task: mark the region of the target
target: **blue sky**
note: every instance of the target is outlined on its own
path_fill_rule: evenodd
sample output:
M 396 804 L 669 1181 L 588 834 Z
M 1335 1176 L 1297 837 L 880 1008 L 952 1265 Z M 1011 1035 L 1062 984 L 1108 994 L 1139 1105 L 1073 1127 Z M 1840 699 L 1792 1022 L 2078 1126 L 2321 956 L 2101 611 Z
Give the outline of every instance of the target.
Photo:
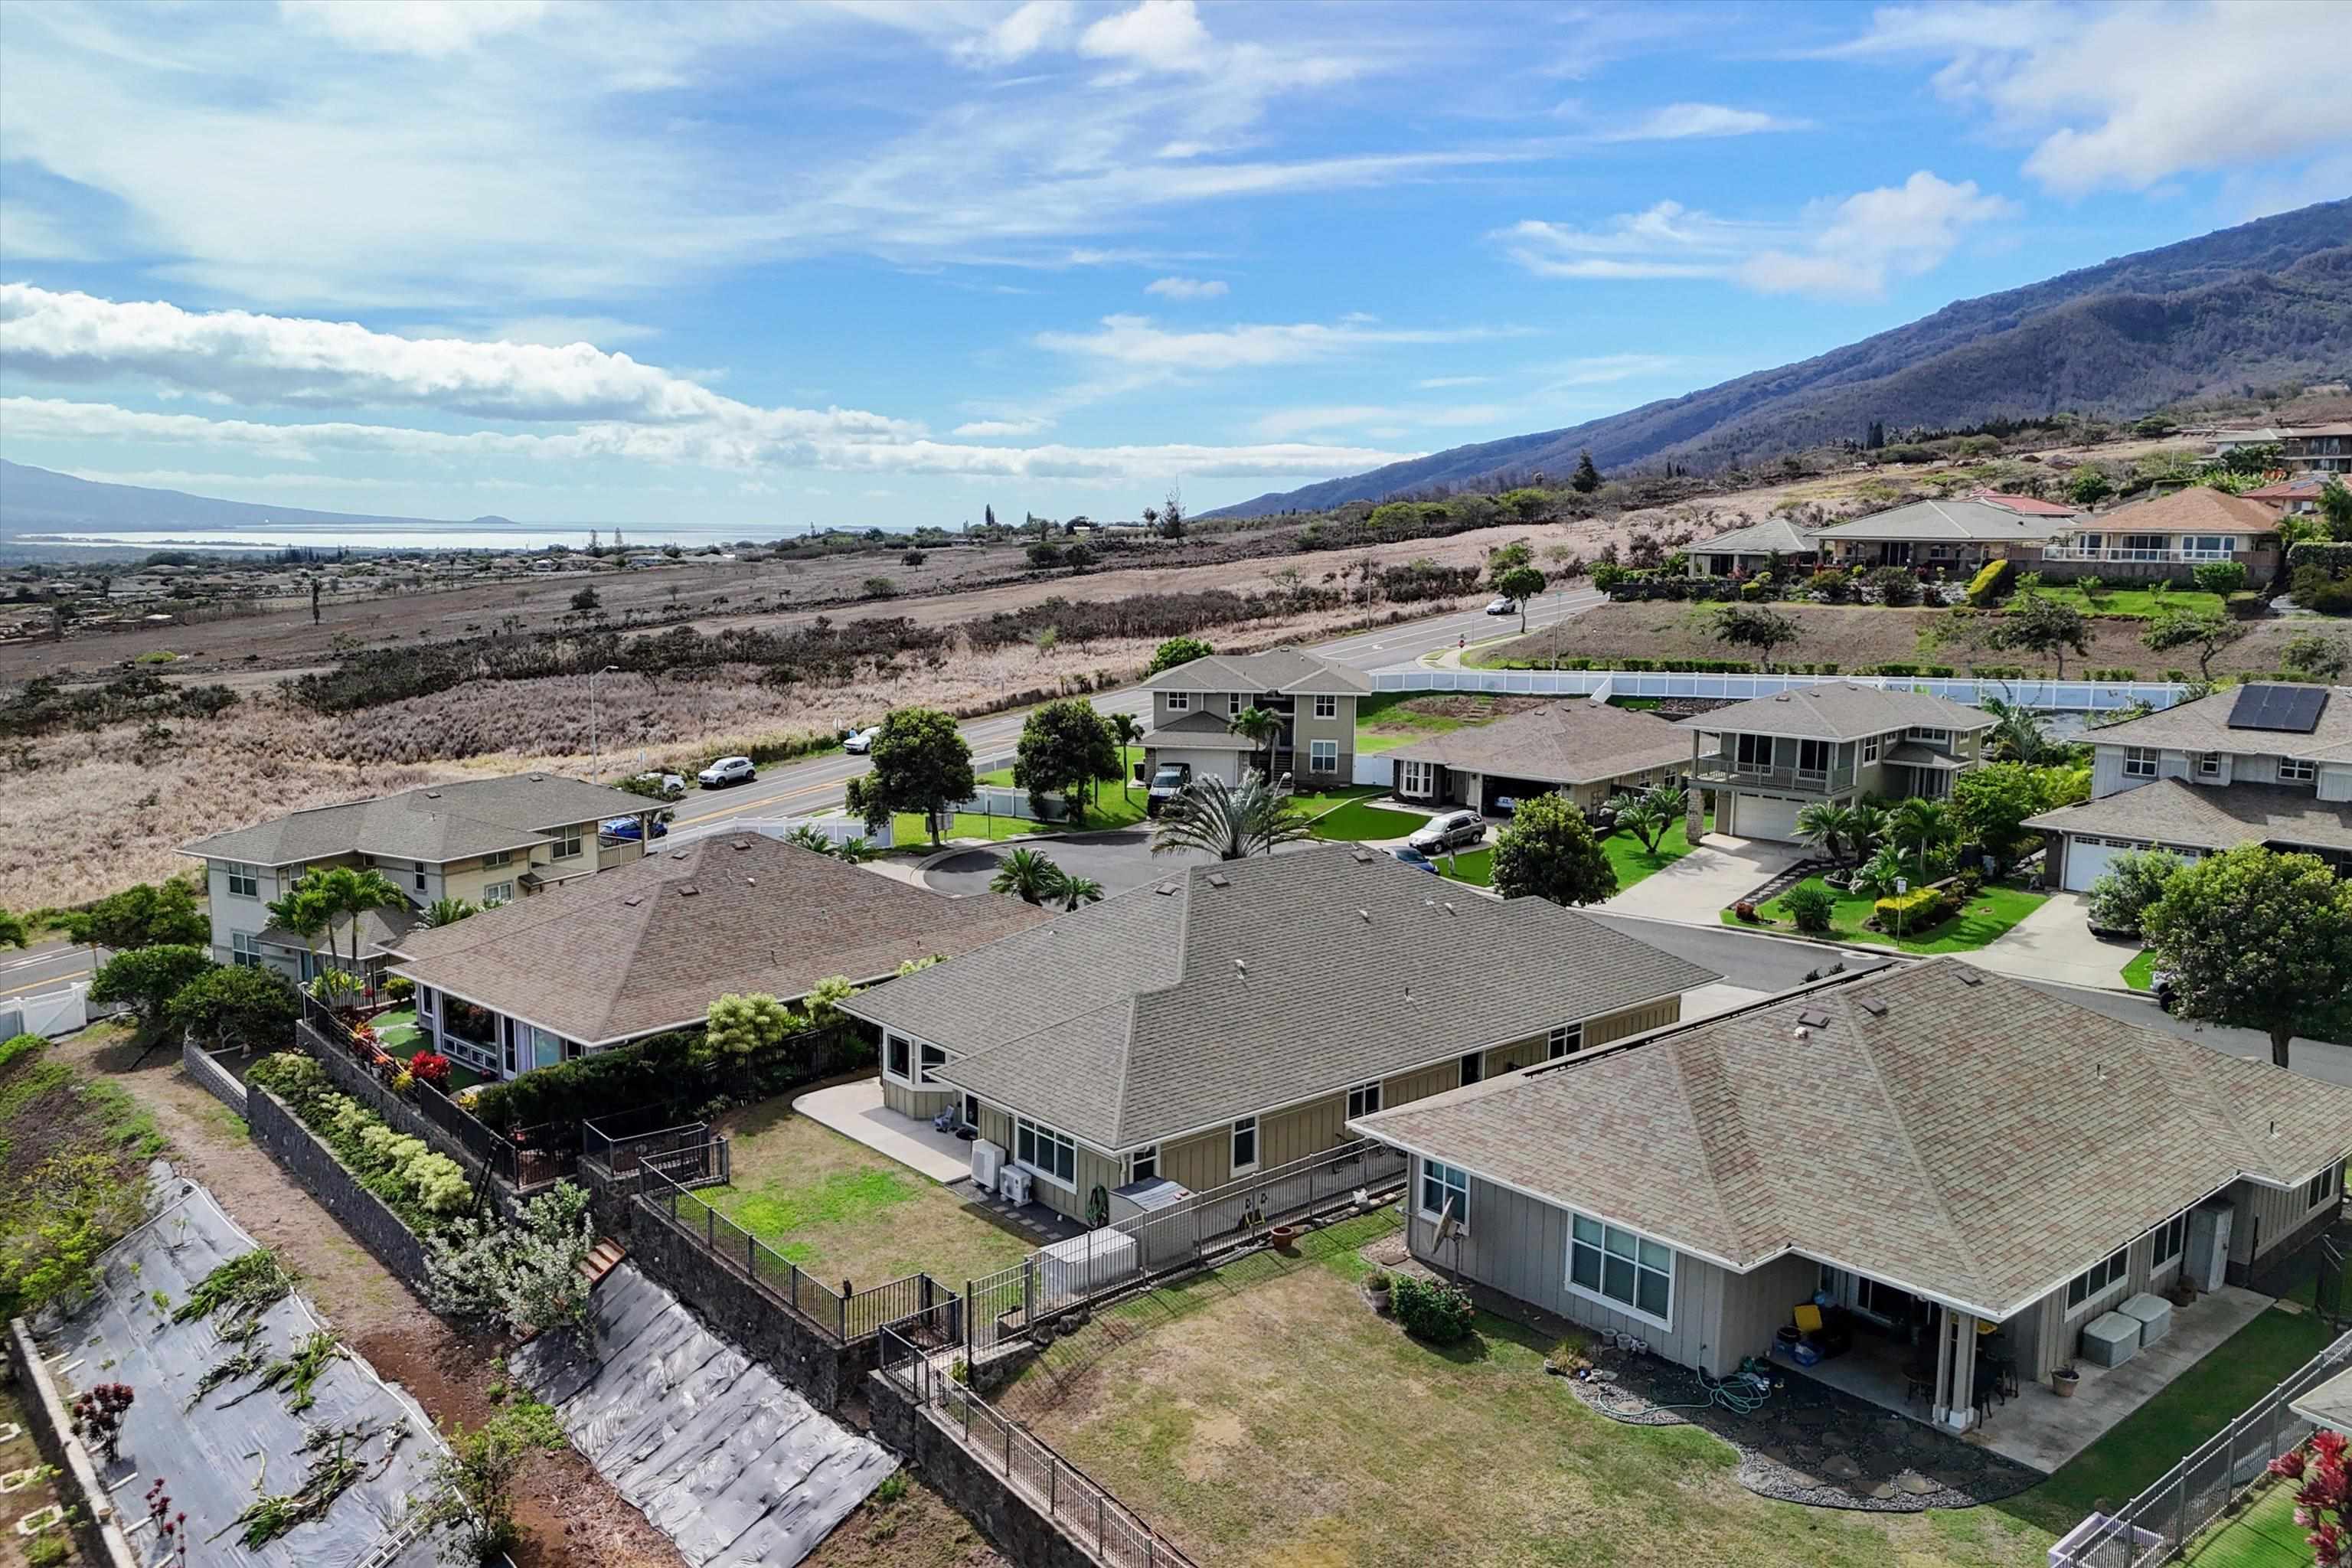
M 2298 60 L 2352 58 L 2352 7 L 2293 0 L 2100 5 L 1062 4 L 555 5 L 528 0 L 296 0 L 229 5 L 15 3 L 0 37 L 0 456 L 93 477 L 318 508 L 428 516 L 737 525 L 760 535 L 817 524 L 950 525 L 995 512 L 1131 516 L 1177 483 L 1194 510 L 1444 447 L 1569 424 L 1828 349 L 1966 298 L 2352 191 L 2352 95 L 2294 90 Z

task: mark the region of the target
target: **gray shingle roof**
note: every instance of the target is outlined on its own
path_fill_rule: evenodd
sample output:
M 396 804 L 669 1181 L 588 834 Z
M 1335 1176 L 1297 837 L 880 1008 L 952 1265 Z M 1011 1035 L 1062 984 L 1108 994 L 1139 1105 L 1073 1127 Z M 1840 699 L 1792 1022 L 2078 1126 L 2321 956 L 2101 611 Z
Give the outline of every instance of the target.
M 2311 733 L 2230 728 L 2229 721 L 2242 689 L 2223 689 L 2135 720 L 2095 728 L 2084 738 L 2098 747 L 2121 746 L 2293 756 L 2331 760 L 2352 760 L 2352 687 L 2328 687 L 2328 696 Z
M 954 954 L 1041 921 L 1045 911 L 1006 897 L 950 898 L 776 839 L 716 835 L 439 928 L 415 931 L 400 941 L 398 973 L 593 1046 L 698 1019 L 711 1001 L 725 994 L 762 993 L 791 999 L 836 973 L 862 981 L 889 975 L 904 960 Z
M 182 847 L 190 855 L 276 866 L 362 853 L 394 858 L 438 862 L 521 847 L 539 842 L 544 830 L 647 811 L 652 803 L 625 792 L 554 774 L 536 773 L 433 784 L 394 795 L 299 811 L 258 825 L 210 837 Z
M 1274 857 L 1198 866 L 908 977 L 856 1000 L 855 1014 L 949 1048 L 945 1079 L 1110 1152 L 1132 1148 L 1689 989 L 1718 976 L 1560 907 L 1532 899 L 1502 901 L 1451 888 L 1384 855 L 1339 844 Z
M 1954 499 L 1919 500 L 1824 528 L 1816 536 L 1823 542 L 1886 541 L 2041 542 L 2075 531 L 2079 518 L 2029 514 L 1979 500 Z
M 2143 1232 L 2242 1176 L 2291 1188 L 2352 1150 L 2352 1090 L 2228 1055 L 2204 1043 L 2106 1017 L 2009 978 L 1948 958 L 1863 977 L 1397 1108 L 1353 1123 L 1360 1130 L 1546 1200 L 1612 1220 L 1743 1271 L 1790 1249 L 1998 1319 L 2010 1317 Z M 1826 1019 L 1800 1035 L 1801 1014 Z
M 1768 554 L 1777 552 L 1786 554 L 1815 553 L 1821 549 L 1815 539 L 1819 530 L 1801 527 L 1784 517 L 1770 517 L 1762 521 L 1734 530 L 1685 547 L 1694 555 L 1722 553 Z
M 1389 752 L 1395 760 L 1432 763 L 1502 776 L 1567 784 L 1583 784 L 1690 762 L 1693 731 L 1649 712 L 1615 708 L 1606 703 L 1571 699 L 1552 702 L 1488 723 L 1438 733 Z
M 1709 732 L 1769 734 L 1828 740 L 1853 740 L 1912 726 L 1963 731 L 1990 728 L 1998 721 L 1985 710 L 1927 693 L 1890 689 L 1840 681 L 1795 688 L 1779 694 L 1749 700 L 1704 714 L 1690 723 Z
M 405 905 L 367 910 L 359 917 L 357 952 L 362 959 L 379 956 L 397 950 L 405 937 L 417 927 L 424 911 Z M 349 919 L 334 921 L 330 931 L 322 932 L 318 939 L 319 952 L 352 951 L 353 928 Z M 273 925 L 259 932 L 260 941 L 299 951 L 310 945 L 300 936 Z
M 1294 647 L 1283 647 L 1246 656 L 1212 655 L 1160 672 L 1145 682 L 1147 688 L 1164 690 L 1275 692 L 1291 694 L 1364 695 L 1372 689 L 1370 679 L 1355 670 Z
M 2272 841 L 2338 849 L 2352 849 L 2352 803 L 2321 802 L 2309 789 L 2263 784 L 2199 785 L 2169 778 L 2147 782 L 2098 799 L 2060 808 L 2026 820 L 2025 827 L 2076 834 L 2107 835 L 2179 847 L 2223 850 L 2242 844 Z
M 1258 744 L 1234 732 L 1225 716 L 1205 712 L 1192 712 L 1149 730 L 1141 739 L 1146 746 L 1172 746 L 1193 750 L 1223 750 L 1248 752 L 1259 750 Z

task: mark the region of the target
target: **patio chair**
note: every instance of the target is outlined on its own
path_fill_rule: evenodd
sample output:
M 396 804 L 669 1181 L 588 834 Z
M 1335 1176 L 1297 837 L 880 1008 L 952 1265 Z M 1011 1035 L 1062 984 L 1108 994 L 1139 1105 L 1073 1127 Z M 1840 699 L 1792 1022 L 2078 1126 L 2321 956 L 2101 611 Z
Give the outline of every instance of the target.
M 1792 1322 L 1801 1342 L 1811 1346 L 1822 1361 L 1845 1353 L 1853 1347 L 1853 1333 L 1850 1321 L 1843 1310 L 1835 1308 L 1825 1310 L 1811 1300 L 1797 1304 L 1792 1312 Z

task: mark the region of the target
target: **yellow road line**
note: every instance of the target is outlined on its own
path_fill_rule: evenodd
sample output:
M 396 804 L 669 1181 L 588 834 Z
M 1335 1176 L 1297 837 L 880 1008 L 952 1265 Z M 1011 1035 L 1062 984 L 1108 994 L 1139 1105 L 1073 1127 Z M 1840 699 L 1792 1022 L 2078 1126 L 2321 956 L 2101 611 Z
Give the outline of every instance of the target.
M 60 989 L 87 978 L 91 972 L 87 969 L 6 988 L 0 988 L 0 996 L 13 995 L 21 993 L 45 989 Z

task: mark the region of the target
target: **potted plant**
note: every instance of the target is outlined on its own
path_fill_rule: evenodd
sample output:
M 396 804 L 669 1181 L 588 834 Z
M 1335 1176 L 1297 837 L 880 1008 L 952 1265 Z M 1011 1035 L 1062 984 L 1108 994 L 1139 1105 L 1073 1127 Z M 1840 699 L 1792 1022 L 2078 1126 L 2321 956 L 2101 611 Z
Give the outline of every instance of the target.
M 1279 1224 L 1268 1227 L 1267 1234 L 1272 1244 L 1276 1249 L 1286 1252 L 1291 1250 L 1305 1229 L 1303 1226 L 1296 1224 Z
M 2079 1385 L 2080 1373 L 2074 1366 L 2069 1363 L 2054 1370 L 2052 1374 L 2052 1384 L 2053 1392 L 2061 1397 L 2074 1397 Z
M 1385 1314 L 1390 1310 L 1394 1279 L 1385 1270 L 1376 1269 L 1365 1279 L 1365 1289 L 1369 1300 L 1376 1311 Z

